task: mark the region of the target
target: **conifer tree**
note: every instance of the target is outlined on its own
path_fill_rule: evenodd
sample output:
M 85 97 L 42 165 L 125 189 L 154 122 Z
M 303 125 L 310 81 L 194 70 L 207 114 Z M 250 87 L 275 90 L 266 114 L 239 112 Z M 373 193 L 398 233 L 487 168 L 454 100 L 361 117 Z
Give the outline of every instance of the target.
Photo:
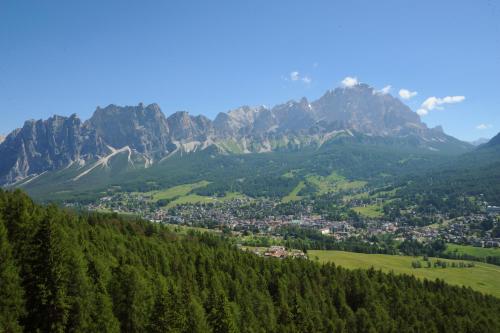
M 123 332 L 137 333 L 145 331 L 149 320 L 149 314 L 151 313 L 152 305 L 151 288 L 147 280 L 139 272 L 134 266 L 127 264 L 120 264 L 114 271 L 111 283 L 110 292 L 112 296 L 113 304 L 113 311 L 115 315 L 120 322 L 121 330 Z
M 68 268 L 68 282 L 67 291 L 69 307 L 68 322 L 66 330 L 70 332 L 89 332 L 91 325 L 91 321 L 92 303 L 94 302 L 93 293 L 88 275 L 86 274 L 87 270 L 86 263 L 78 246 L 75 246 L 68 251 L 68 263 L 66 264 Z
M 27 260 L 29 272 L 25 281 L 27 308 L 29 312 L 26 322 L 26 326 L 29 331 L 34 331 L 38 329 L 45 332 L 64 332 L 68 319 L 70 307 L 70 300 L 67 293 L 67 289 L 69 276 L 67 263 L 68 259 L 67 244 L 60 224 L 61 214 L 54 206 L 49 206 L 46 210 L 45 215 L 37 232 L 31 242 L 29 251 L 30 255 Z
M 230 305 L 228 300 L 224 293 L 220 290 L 215 289 L 211 294 L 208 301 L 209 302 L 208 309 L 209 307 L 208 321 L 214 332 L 221 333 L 232 333 L 238 331 L 233 317 L 231 311 Z
M 104 280 L 98 264 L 99 260 L 87 254 L 88 258 L 88 275 L 92 285 L 94 286 L 93 291 L 90 318 L 89 332 L 118 333 L 120 330 L 120 325 L 113 313 L 113 305 L 106 287 L 106 283 Z
M 171 325 L 169 313 L 171 310 L 171 301 L 169 298 L 169 294 L 165 286 L 162 286 L 157 292 L 155 299 L 155 301 L 151 315 L 148 331 L 152 333 L 157 333 L 170 332 Z
M 188 313 L 187 332 L 198 333 L 208 333 L 212 331 L 207 321 L 206 314 L 204 309 L 200 301 L 195 297 L 191 295 L 188 309 Z
M 14 333 L 21 332 L 20 319 L 23 313 L 23 291 L 20 284 L 20 279 L 18 274 L 18 270 L 14 262 L 12 255 L 12 250 L 7 237 L 7 231 L 0 217 L 0 332 Z

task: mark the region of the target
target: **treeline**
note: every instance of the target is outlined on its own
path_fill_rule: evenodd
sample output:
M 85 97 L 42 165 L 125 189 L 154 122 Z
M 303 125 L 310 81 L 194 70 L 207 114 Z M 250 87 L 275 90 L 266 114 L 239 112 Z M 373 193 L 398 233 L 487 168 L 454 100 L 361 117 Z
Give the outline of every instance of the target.
M 489 256 L 481 257 L 465 254 L 456 253 L 447 251 L 447 245 L 443 240 L 439 239 L 425 243 L 415 240 L 405 240 L 399 243 L 395 242 L 391 237 L 379 237 L 373 236 L 368 241 L 363 241 L 354 237 L 339 241 L 332 237 L 321 234 L 317 229 L 305 228 L 298 226 L 285 226 L 278 229 L 277 233 L 282 236 L 284 240 L 282 244 L 288 248 L 300 249 L 306 252 L 309 250 L 336 250 L 361 253 L 374 254 L 380 254 L 417 256 L 436 257 L 451 259 L 464 260 L 483 262 L 500 266 L 500 257 L 496 256 Z M 243 245 L 256 246 L 269 246 L 273 244 L 265 237 L 260 237 L 253 240 L 245 241 Z
M 467 260 L 483 262 L 491 264 L 500 266 L 500 257 L 498 256 L 488 256 L 480 257 L 467 254 L 463 253 L 445 252 L 440 255 L 440 257 L 451 259 L 466 260 Z
M 21 192 L 0 192 L 0 332 L 290 332 L 500 332 L 500 300 L 465 288 L 449 286 L 442 281 L 420 281 L 410 276 L 398 276 L 371 270 L 346 270 L 332 264 L 322 265 L 304 260 L 276 260 L 263 258 L 237 250 L 228 241 L 208 233 L 181 235 L 173 233 L 166 227 L 138 220 L 127 220 L 114 215 L 80 215 L 51 206 L 38 206 Z
M 370 242 L 360 240 L 356 238 L 350 238 L 340 241 L 330 236 L 324 235 L 316 229 L 289 225 L 278 228 L 276 233 L 283 237 L 283 245 L 289 248 L 301 249 L 306 252 L 309 250 L 336 250 L 361 253 L 376 254 L 398 254 L 398 249 L 395 243 L 388 242 L 376 239 Z
M 372 254 L 392 254 L 390 255 L 402 254 L 412 256 L 424 256 L 439 257 L 443 255 L 446 249 L 446 243 L 441 240 L 437 240 L 427 243 L 423 243 L 416 240 L 408 240 L 398 243 L 394 241 L 392 236 L 373 236 L 367 240 L 363 240 L 353 237 L 340 241 L 328 235 L 324 235 L 316 229 L 297 226 L 283 226 L 277 230 L 277 233 L 283 237 L 284 241 L 284 245 L 290 248 L 296 248 L 304 250 L 336 250 Z

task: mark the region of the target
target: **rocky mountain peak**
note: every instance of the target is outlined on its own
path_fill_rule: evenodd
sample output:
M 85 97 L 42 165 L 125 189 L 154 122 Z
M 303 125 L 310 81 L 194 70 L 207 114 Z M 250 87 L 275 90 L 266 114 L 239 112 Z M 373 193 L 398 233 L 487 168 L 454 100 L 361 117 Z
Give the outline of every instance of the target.
M 202 141 L 207 139 L 207 135 L 211 131 L 212 123 L 209 119 L 204 116 L 195 116 L 197 117 L 190 116 L 188 112 L 184 111 L 178 111 L 168 117 L 167 120 L 168 126 L 171 132 L 171 136 L 172 140 L 179 141 Z
M 318 121 L 323 121 L 329 123 L 338 123 L 345 127 L 356 131 L 373 135 L 397 135 L 401 132 L 404 132 L 411 128 L 424 130 L 427 127 L 421 122 L 420 117 L 407 106 L 398 99 L 389 94 L 384 94 L 378 93 L 371 87 L 365 84 L 359 84 L 352 87 L 338 88 L 329 91 L 316 101 L 312 103 L 315 115 Z
M 93 115 L 85 124 L 90 131 L 95 131 L 97 136 L 103 138 L 104 142 L 113 147 L 118 149 L 127 146 L 142 153 L 153 154 L 158 150 L 165 149 L 169 141 L 169 128 L 166 118 L 157 104 L 151 104 L 145 107 L 142 103 L 136 106 L 132 106 L 120 107 L 112 104 L 104 108 L 97 108 Z
M 83 154 L 89 153 L 93 154 L 98 153 L 102 150 L 94 144 L 86 147 L 87 150 L 83 149 L 82 142 L 84 135 L 82 131 L 82 124 L 79 118 L 75 116 L 68 117 L 60 116 L 53 116 L 45 120 L 30 120 L 25 122 L 22 128 L 14 131 L 8 136 L 6 140 L 0 147 L 0 155 L 2 159 L 0 163 L 0 182 L 12 182 L 25 177 L 31 174 L 37 174 L 49 170 L 54 170 L 66 166 L 76 160 L 80 159 Z
M 297 101 L 293 100 L 270 108 L 263 106 L 243 106 L 225 113 L 219 113 L 213 122 L 203 115 L 191 116 L 187 111 L 178 111 L 166 117 L 157 104 L 127 106 L 109 105 L 103 108 L 97 107 L 91 118 L 83 123 L 75 114 L 68 117 L 54 116 L 44 120 L 27 120 L 23 127 L 10 133 L 0 146 L 0 184 L 10 183 L 28 176 L 68 166 L 77 161 L 80 166 L 89 161 L 98 160 L 114 152 L 123 151 L 139 155 L 139 159 L 150 165 L 175 151 L 192 152 L 214 145 L 220 150 L 228 152 L 263 152 L 284 147 L 301 147 L 313 144 L 320 145 L 334 137 L 340 130 L 370 136 L 413 137 L 415 143 L 433 150 L 446 149 L 452 146 L 459 150 L 467 150 L 468 145 L 446 135 L 441 128 L 429 129 L 412 110 L 398 99 L 388 94 L 382 94 L 366 84 L 329 90 L 317 100 L 311 101 L 304 97 Z

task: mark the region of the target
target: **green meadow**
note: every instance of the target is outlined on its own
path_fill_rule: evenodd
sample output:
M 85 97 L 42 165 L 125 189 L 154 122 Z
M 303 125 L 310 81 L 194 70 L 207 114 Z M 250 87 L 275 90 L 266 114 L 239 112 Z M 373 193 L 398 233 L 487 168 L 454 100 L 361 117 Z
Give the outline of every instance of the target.
M 448 243 L 446 251 L 448 253 L 454 253 L 458 255 L 468 255 L 480 258 L 491 257 L 500 257 L 500 248 L 484 248 L 465 245 L 461 245 L 453 244 Z
M 351 269 L 368 269 L 372 267 L 375 269 L 398 274 L 409 274 L 422 279 L 434 280 L 439 278 L 450 284 L 470 287 L 475 290 L 485 293 L 500 297 L 500 267 L 493 265 L 478 262 L 474 262 L 475 267 L 461 268 L 454 267 L 440 268 L 425 268 L 425 262 L 420 258 L 406 256 L 354 253 L 350 252 L 336 251 L 311 250 L 307 252 L 311 260 L 316 260 L 323 263 L 328 262 L 332 262 L 340 266 Z M 439 260 L 450 263 L 454 262 L 465 262 L 460 260 L 450 260 L 438 258 L 428 258 L 432 262 Z M 416 260 L 420 260 L 423 266 L 422 268 L 412 268 L 412 262 Z
M 332 172 L 331 174 L 325 177 L 317 175 L 310 175 L 306 176 L 306 181 L 317 189 L 318 194 L 324 194 L 329 192 L 344 191 L 362 188 L 364 186 L 368 183 L 367 182 L 358 180 L 352 181 L 347 180 L 342 176 L 335 172 Z
M 292 201 L 297 201 L 303 198 L 297 194 L 305 187 L 305 185 L 304 181 L 301 181 L 288 195 L 282 198 L 282 202 L 285 203 Z
M 357 207 L 353 207 L 352 209 L 361 215 L 362 215 L 369 218 L 377 218 L 383 216 L 382 206 L 374 204 L 375 205 L 370 205 Z
M 171 199 L 188 195 L 192 191 L 195 189 L 205 187 L 210 183 L 207 181 L 200 181 L 200 182 L 175 186 L 164 190 L 158 191 L 148 192 L 148 194 L 151 194 L 154 201 L 165 199 Z
M 193 190 L 207 186 L 210 182 L 204 180 L 199 182 L 175 186 L 167 189 L 153 191 L 145 193 L 146 195 L 150 196 L 152 201 L 156 202 L 160 200 L 171 200 L 166 206 L 166 208 L 171 208 L 178 205 L 185 204 L 211 203 L 231 200 L 239 198 L 244 198 L 245 196 L 236 192 L 228 192 L 222 197 L 204 196 L 192 193 Z

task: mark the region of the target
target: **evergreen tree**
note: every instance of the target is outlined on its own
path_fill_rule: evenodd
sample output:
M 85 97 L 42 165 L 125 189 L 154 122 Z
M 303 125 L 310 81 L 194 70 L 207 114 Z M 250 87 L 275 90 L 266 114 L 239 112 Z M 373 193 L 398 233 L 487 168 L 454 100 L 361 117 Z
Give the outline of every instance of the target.
M 2 214 L 8 233 L 9 240 L 13 246 L 13 252 L 16 259 L 20 261 L 26 258 L 30 240 L 36 231 L 37 229 L 39 220 L 42 216 L 41 210 L 33 203 L 29 197 L 19 190 L 17 190 L 6 196 L 4 204 L 0 209 L 0 213 Z
M 208 321 L 212 329 L 216 333 L 231 333 L 238 332 L 234 319 L 232 315 L 230 305 L 225 294 L 219 289 L 215 289 L 210 295 L 208 303 Z
M 24 310 L 23 291 L 21 287 L 18 271 L 12 256 L 12 251 L 7 236 L 7 231 L 0 217 L 0 332 L 13 333 L 22 331 L 19 322 Z
M 93 311 L 89 328 L 89 332 L 101 333 L 116 333 L 120 332 L 120 323 L 114 315 L 112 311 L 112 303 L 110 297 L 106 293 L 99 289 L 94 296 Z
M 88 270 L 88 274 L 93 286 L 94 286 L 92 308 L 90 315 L 90 325 L 89 332 L 116 333 L 120 332 L 120 325 L 113 313 L 113 305 L 106 287 L 106 283 L 103 278 L 97 263 L 96 258 L 89 258 Z
M 26 319 L 26 327 L 28 331 L 34 331 L 38 329 L 44 332 L 64 332 L 68 321 L 70 306 L 70 301 L 67 288 L 69 276 L 67 263 L 68 255 L 67 251 L 68 245 L 65 241 L 64 234 L 61 228 L 61 214 L 53 205 L 46 209 L 45 215 L 38 230 L 30 244 L 30 255 L 27 261 L 29 271 L 24 282 L 25 286 L 28 315 Z
M 188 310 L 188 317 L 187 328 L 186 332 L 195 333 L 208 333 L 212 331 L 207 321 L 206 314 L 204 309 L 200 301 L 196 297 L 192 296 L 189 303 Z
M 92 299 L 93 293 L 87 273 L 86 263 L 81 252 L 78 247 L 74 247 L 68 250 L 68 261 L 67 266 L 69 271 L 67 291 L 69 307 L 68 322 L 66 329 L 69 332 L 89 332 L 91 325 L 91 319 L 92 303 L 96 300 Z
M 136 268 L 128 264 L 121 264 L 114 270 L 110 290 L 113 302 L 113 308 L 115 316 L 119 320 L 122 332 L 135 333 L 144 332 L 147 326 L 150 312 L 152 307 L 152 298 L 150 292 L 150 286 L 147 280 L 140 274 Z
M 150 320 L 148 331 L 152 333 L 156 333 L 171 332 L 171 324 L 169 316 L 169 312 L 171 308 L 171 304 L 167 290 L 165 288 L 161 288 L 158 292 L 156 296 L 154 305 Z
M 140 220 L 123 218 L 110 214 L 94 214 L 78 218 L 55 207 L 43 207 L 33 204 L 20 192 L 4 192 L 0 190 L 0 219 L 9 220 L 9 228 L 0 222 L 0 332 L 136 332 L 375 332 L 500 332 L 500 301 L 494 297 L 476 292 L 471 289 L 451 286 L 442 281 L 421 281 L 409 275 L 386 274 L 378 271 L 347 270 L 332 264 L 321 265 L 307 260 L 277 260 L 258 257 L 235 249 L 229 241 L 217 235 L 192 232 L 187 235 L 174 233 L 165 228 Z M 31 230 L 22 237 L 21 225 L 30 226 Z M 7 207 L 14 208 L 6 219 Z M 11 238 L 10 228 L 18 235 Z M 23 311 L 23 290 L 25 301 L 25 315 Z

